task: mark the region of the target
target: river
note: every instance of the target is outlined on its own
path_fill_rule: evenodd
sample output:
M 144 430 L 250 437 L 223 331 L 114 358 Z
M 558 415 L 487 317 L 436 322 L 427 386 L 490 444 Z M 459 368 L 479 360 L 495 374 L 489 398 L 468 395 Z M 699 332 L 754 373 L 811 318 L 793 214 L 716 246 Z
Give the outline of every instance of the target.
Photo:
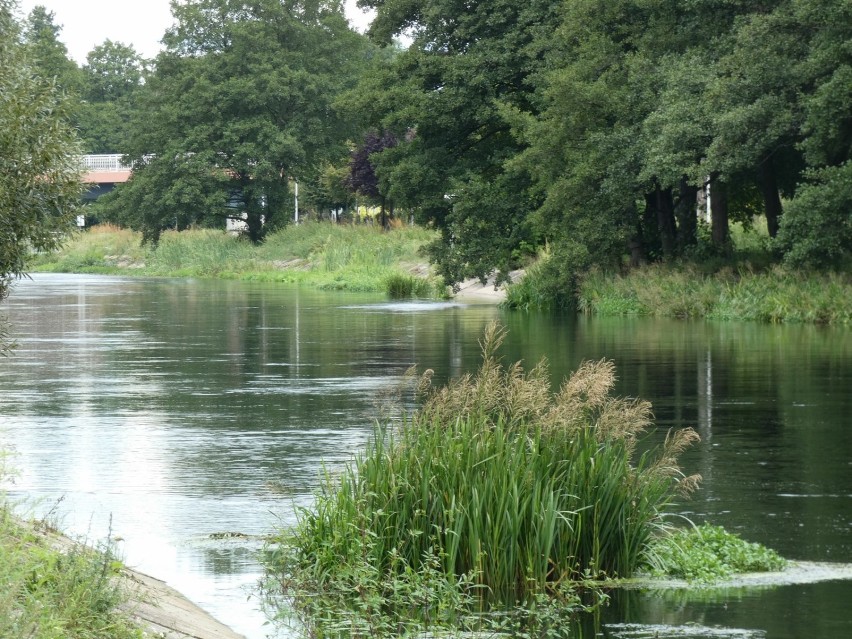
M 503 356 L 530 365 L 547 356 L 555 384 L 585 359 L 608 357 L 617 363 L 619 393 L 652 401 L 660 438 L 669 427 L 695 426 L 703 440 L 682 459 L 686 470 L 703 474 L 702 489 L 680 509 L 695 522 L 710 521 L 766 544 L 794 560 L 852 562 L 852 332 L 818 327 L 623 319 L 592 319 L 561 315 L 511 312 L 488 305 L 441 302 L 391 303 L 375 295 L 325 293 L 257 283 L 37 274 L 18 283 L 0 310 L 9 317 L 18 349 L 0 363 L 0 447 L 13 449 L 18 476 L 10 489 L 34 514 L 55 516 L 63 529 L 94 541 L 114 535 L 127 564 L 165 580 L 250 639 L 270 634 L 253 592 L 261 573 L 255 557 L 260 537 L 294 521 L 295 507 L 309 505 L 323 463 L 331 469 L 345 462 L 368 438 L 378 402 L 394 389 L 410 365 L 434 369 L 439 380 L 477 368 L 478 339 L 487 322 L 497 318 L 510 329 Z M 692 598 L 643 593 L 618 596 L 600 621 L 609 636 L 633 636 L 633 623 L 663 634 L 693 627 L 694 636 L 798 638 L 852 636 L 852 583 L 838 581 L 805 586 L 719 591 Z

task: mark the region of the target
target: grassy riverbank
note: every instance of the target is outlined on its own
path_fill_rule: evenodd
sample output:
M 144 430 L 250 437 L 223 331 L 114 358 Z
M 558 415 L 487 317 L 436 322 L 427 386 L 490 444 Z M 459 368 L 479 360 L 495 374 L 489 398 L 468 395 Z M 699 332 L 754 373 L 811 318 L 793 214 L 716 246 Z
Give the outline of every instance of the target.
M 81 639 L 142 639 L 143 632 L 130 622 L 128 615 L 118 607 L 127 601 L 115 577 L 122 566 L 106 548 L 95 550 L 79 544 L 59 544 L 59 539 L 44 522 L 26 522 L 16 517 L 4 495 L 0 492 L 0 637 L 40 639 L 76 638 Z M 5 478 L 4 469 L 0 466 L 0 480 Z
M 262 245 L 255 246 L 244 240 L 221 231 L 197 230 L 164 233 L 156 247 L 142 246 L 140 233 L 107 225 L 95 227 L 72 235 L 59 252 L 35 256 L 31 271 L 235 279 L 303 284 L 321 289 L 372 292 L 387 292 L 394 297 L 439 297 L 444 295 L 444 287 L 440 279 L 430 275 L 419 252 L 421 247 L 434 238 L 434 233 L 423 228 L 406 226 L 385 232 L 371 226 L 336 225 L 328 223 L 307 223 L 296 226 L 292 225 L 270 235 Z
M 671 267 L 659 265 L 645 267 L 621 276 L 593 272 L 582 278 L 578 288 L 578 307 L 583 312 L 600 316 L 630 315 L 659 317 L 745 320 L 776 323 L 804 323 L 846 325 L 852 324 L 852 276 L 841 274 L 810 274 L 787 271 L 779 267 L 762 272 L 723 270 L 713 274 L 705 274 L 689 266 Z
M 666 264 L 653 264 L 619 273 L 596 270 L 567 272 L 556 253 L 546 253 L 527 271 L 524 280 L 508 288 L 507 305 L 516 308 L 576 307 L 584 314 L 606 316 L 637 316 L 754 321 L 776 323 L 852 324 L 852 271 L 841 269 L 835 273 L 798 271 L 778 265 L 772 242 L 764 228 L 744 229 L 736 223 L 732 228 L 731 253 L 725 256 Z M 695 249 L 696 254 L 712 253 L 713 249 L 706 240 Z

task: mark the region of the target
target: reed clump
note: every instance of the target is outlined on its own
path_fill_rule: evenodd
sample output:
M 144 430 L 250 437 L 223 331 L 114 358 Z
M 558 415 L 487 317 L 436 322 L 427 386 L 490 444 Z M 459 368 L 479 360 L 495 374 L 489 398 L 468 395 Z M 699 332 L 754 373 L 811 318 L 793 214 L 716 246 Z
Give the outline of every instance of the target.
M 673 499 L 693 489 L 700 478 L 684 476 L 677 464 L 678 455 L 698 437 L 690 428 L 672 434 L 660 449 L 639 454 L 637 444 L 652 422 L 651 406 L 645 401 L 610 396 L 616 375 L 611 361 L 586 362 L 553 394 L 544 361 L 526 373 L 519 363 L 504 369 L 496 354 L 506 332 L 495 323 L 488 328 L 481 343 L 483 358 L 479 371 L 433 390 L 429 371 L 419 379 L 419 391 L 426 396 L 422 407 L 396 427 L 380 426 L 369 447 L 337 477 L 326 479 L 313 507 L 301 511 L 298 523 L 270 564 L 273 572 L 289 575 L 285 583 L 297 603 L 330 593 L 364 590 L 384 592 L 394 584 L 428 571 L 433 581 L 461 588 L 476 600 L 504 604 L 571 590 L 577 582 L 593 576 L 628 577 L 647 560 L 646 555 Z M 363 583 L 352 583 L 354 574 L 373 576 Z
M 414 298 L 425 299 L 445 296 L 445 288 L 439 279 L 431 278 L 424 278 L 409 274 L 394 273 L 388 276 L 385 282 L 385 290 L 389 298 L 394 299 L 407 299 Z

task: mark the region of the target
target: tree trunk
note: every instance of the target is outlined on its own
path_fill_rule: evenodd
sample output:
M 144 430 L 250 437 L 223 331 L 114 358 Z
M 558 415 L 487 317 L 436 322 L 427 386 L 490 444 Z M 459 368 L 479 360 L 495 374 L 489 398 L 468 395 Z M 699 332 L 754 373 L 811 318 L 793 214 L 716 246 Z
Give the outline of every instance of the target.
M 671 189 L 661 189 L 657 186 L 655 193 L 658 226 L 660 235 L 664 259 L 669 260 L 674 257 L 675 251 L 676 231 L 673 202 Z
M 757 179 L 759 187 L 763 197 L 768 230 L 770 237 L 775 238 L 779 228 L 779 220 L 782 213 L 782 206 L 776 177 L 771 156 L 759 165 Z
M 658 216 L 656 208 L 657 208 L 656 196 L 654 192 L 645 193 L 645 206 L 642 215 L 640 231 L 638 235 L 640 239 L 644 255 L 648 260 L 653 261 L 659 260 L 662 249 Z
M 643 244 L 641 231 L 641 227 L 631 238 L 628 242 L 628 247 L 630 254 L 630 268 L 636 268 L 646 263 L 644 253 Z
M 712 227 L 711 237 L 713 245 L 719 248 L 727 248 L 729 237 L 729 227 L 728 202 L 726 185 L 715 177 L 711 180 L 710 189 L 711 223 Z
M 388 230 L 389 226 L 389 222 L 386 209 L 386 199 L 383 195 L 381 198 L 380 217 L 380 223 L 383 230 Z
M 696 211 L 698 188 L 688 183 L 687 179 L 684 175 L 680 180 L 678 201 L 675 207 L 676 217 L 678 225 L 678 247 L 680 251 L 690 246 L 694 246 L 697 242 L 697 211 Z

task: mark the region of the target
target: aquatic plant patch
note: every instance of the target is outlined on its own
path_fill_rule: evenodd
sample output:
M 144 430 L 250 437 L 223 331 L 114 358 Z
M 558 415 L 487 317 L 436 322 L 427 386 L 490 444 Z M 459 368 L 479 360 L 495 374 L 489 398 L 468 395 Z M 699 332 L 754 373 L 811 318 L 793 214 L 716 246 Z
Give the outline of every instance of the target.
M 657 576 L 677 577 L 692 581 L 709 583 L 726 578 L 738 573 L 765 572 L 782 570 L 788 562 L 774 551 L 760 544 L 749 542 L 719 526 L 705 525 L 674 531 L 660 538 L 654 545 L 650 552 L 652 570 Z
M 676 462 L 680 453 L 698 438 L 690 428 L 671 434 L 661 448 L 638 454 L 637 443 L 652 423 L 649 403 L 611 396 L 615 366 L 605 361 L 585 363 L 553 394 L 545 362 L 525 373 L 519 363 L 504 369 L 495 354 L 506 333 L 493 323 L 482 340 L 483 362 L 478 372 L 432 390 L 428 371 L 418 382 L 425 399 L 421 408 L 398 424 L 380 423 L 368 448 L 337 476 L 327 476 L 313 506 L 300 511 L 298 526 L 282 534 L 282 545 L 269 553 L 268 570 L 311 624 L 315 608 L 356 610 L 359 619 L 375 619 L 379 613 L 392 616 L 383 625 L 398 626 L 403 622 L 425 627 L 469 625 L 470 611 L 503 610 L 548 598 L 569 613 L 581 608 L 577 585 L 594 577 L 625 577 L 635 573 L 663 523 L 663 516 L 677 497 L 695 488 L 698 478 L 684 476 Z M 482 615 L 472 616 L 481 625 Z

